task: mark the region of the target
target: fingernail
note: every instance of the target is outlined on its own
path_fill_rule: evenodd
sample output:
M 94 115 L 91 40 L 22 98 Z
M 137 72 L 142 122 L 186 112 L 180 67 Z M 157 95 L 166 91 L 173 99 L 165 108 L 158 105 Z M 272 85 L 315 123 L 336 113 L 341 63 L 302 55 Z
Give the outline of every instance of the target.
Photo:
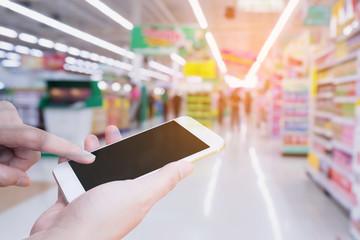
M 193 171 L 193 165 L 190 163 L 186 161 L 180 161 L 178 166 L 179 166 L 180 173 L 181 179 L 183 179 L 190 175 Z
M 29 179 L 25 177 L 20 177 L 17 182 L 16 185 L 17 186 L 28 186 L 29 184 Z
M 87 151 L 83 150 L 83 154 L 84 158 L 86 158 L 89 162 L 93 162 L 94 161 L 96 156 L 93 154 Z

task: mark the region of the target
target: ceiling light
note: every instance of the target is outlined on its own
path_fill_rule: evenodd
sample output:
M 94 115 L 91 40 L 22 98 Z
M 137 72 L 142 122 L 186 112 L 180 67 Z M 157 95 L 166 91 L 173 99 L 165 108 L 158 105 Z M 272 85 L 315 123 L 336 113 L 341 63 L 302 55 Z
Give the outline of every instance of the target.
M 211 32 L 207 32 L 205 35 L 206 41 L 207 39 L 208 44 L 210 47 L 212 54 L 216 61 L 221 72 L 221 73 L 225 74 L 227 71 L 227 69 L 225 64 L 223 61 L 221 54 L 213 36 Z
M 199 0 L 189 0 L 189 2 L 193 10 L 201 28 L 204 29 L 206 29 L 208 26 L 207 22 L 200 5 L 198 1 Z
M 39 45 L 44 47 L 47 48 L 53 48 L 54 46 L 54 42 L 50 40 L 44 38 L 40 38 L 38 41 L 38 43 Z
M 287 22 L 289 18 L 298 4 L 299 0 L 290 0 L 280 17 L 271 33 L 265 43 L 261 49 L 259 53 L 256 61 L 252 66 L 249 71 L 246 77 L 247 78 L 251 78 L 255 76 L 261 65 L 261 64 L 265 59 L 271 48 L 275 42 L 277 38 Z
M 67 52 L 68 48 L 68 46 L 64 44 L 60 43 L 55 43 L 54 48 L 56 50 L 62 52 Z
M 132 71 L 133 70 L 133 66 L 130 64 L 126 63 L 116 60 L 114 63 L 115 67 L 129 71 Z
M 75 56 L 79 56 L 80 54 L 80 50 L 76 48 L 72 47 L 69 47 L 67 51 L 68 53 Z
M 85 0 L 89 3 L 107 16 L 125 28 L 129 30 L 132 30 L 133 28 L 133 24 L 129 21 L 113 10 L 105 4 L 99 0 Z
M 132 88 L 132 86 L 130 84 L 126 83 L 123 88 L 125 92 L 131 92 Z
M 82 50 L 80 52 L 80 56 L 83 58 L 89 58 L 90 54 L 88 51 Z
M 1 35 L 11 38 L 16 38 L 17 36 L 17 32 L 11 29 L 3 27 L 0 26 L 0 35 Z
M 6 59 L 7 58 L 11 60 L 16 60 L 17 61 L 21 59 L 21 56 L 19 54 L 10 52 L 11 53 L 7 53 L 6 55 Z
M 99 81 L 98 84 L 97 84 L 100 90 L 106 90 L 108 86 L 107 82 L 103 81 Z
M 114 65 L 115 60 L 111 58 L 108 58 L 106 62 L 108 65 Z
M 131 52 L 125 49 L 108 42 L 104 40 L 82 31 L 53 19 L 21 5 L 8 0 L 0 1 L 0 5 L 13 11 L 28 17 L 32 19 L 59 30 L 63 32 L 83 40 L 88 42 L 99 47 L 103 48 L 120 55 L 128 57 L 135 57 L 134 53 Z
M 76 62 L 77 62 L 75 58 L 71 57 L 66 57 L 65 60 L 66 63 L 71 64 L 76 64 Z
M 168 67 L 164 65 L 154 61 L 151 61 L 148 63 L 149 67 L 150 67 L 157 70 L 165 73 L 175 77 L 179 78 L 183 77 L 183 74 L 174 70 L 173 69 Z
M 20 61 L 12 60 L 4 60 L 1 62 L 4 67 L 10 67 L 8 68 L 13 67 L 19 67 L 21 65 Z
M 118 91 L 122 88 L 121 87 L 120 83 L 116 82 L 115 82 L 113 83 L 112 83 L 111 87 L 113 91 Z
M 170 56 L 170 57 L 172 60 L 180 65 L 184 66 L 186 64 L 186 60 L 177 54 L 176 53 L 172 53 Z
M 107 64 L 107 60 L 108 58 L 104 56 L 100 56 L 99 60 L 100 62 L 105 64 L 106 62 Z
M 90 59 L 94 61 L 98 61 L 100 57 L 99 55 L 95 53 L 91 53 L 90 55 Z
M 38 39 L 38 38 L 32 35 L 24 33 L 20 33 L 19 35 L 19 39 L 26 42 L 34 44 L 37 43 Z
M 0 49 L 6 50 L 9 51 L 13 51 L 14 49 L 14 45 L 10 43 L 6 42 L 0 41 Z
M 43 57 L 44 53 L 40 50 L 36 49 L 31 49 L 30 51 L 30 55 L 37 57 Z
M 4 83 L 2 82 L 0 82 L 0 89 L 4 89 L 5 87 Z
M 0 58 L 5 58 L 6 57 L 6 53 L 4 51 L 0 51 Z
M 25 46 L 18 45 L 16 46 L 15 47 L 15 51 L 21 54 L 28 54 L 30 53 L 30 49 L 29 48 Z
M 142 68 L 139 70 L 139 74 L 144 76 L 153 78 L 165 81 L 169 81 L 170 80 L 169 76 L 158 72 Z

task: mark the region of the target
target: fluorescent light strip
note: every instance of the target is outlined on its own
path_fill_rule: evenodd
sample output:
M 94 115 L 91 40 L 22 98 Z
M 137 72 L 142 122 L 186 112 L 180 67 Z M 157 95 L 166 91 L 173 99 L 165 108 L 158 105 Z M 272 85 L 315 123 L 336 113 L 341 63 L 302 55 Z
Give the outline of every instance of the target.
M 276 24 L 274 28 L 263 46 L 259 53 L 256 61 L 252 66 L 249 71 L 246 77 L 246 80 L 248 77 L 252 77 L 256 74 L 260 67 L 262 63 L 265 59 L 271 48 L 287 22 L 289 18 L 298 4 L 299 0 L 290 0 Z
M 175 73 L 176 72 L 172 69 L 164 65 L 154 61 L 151 61 L 148 63 L 149 67 L 150 67 L 157 70 L 173 76 Z
M 180 65 L 184 66 L 186 64 L 186 60 L 177 54 L 176 53 L 172 53 L 170 56 L 170 57 L 172 60 Z
M 80 54 L 80 50 L 76 48 L 72 47 L 69 47 L 67 52 L 70 54 L 75 56 L 79 56 Z
M 17 53 L 24 54 L 28 54 L 30 53 L 30 49 L 29 48 L 25 46 L 17 45 L 16 47 L 15 45 L 15 50 Z
M 189 0 L 189 2 L 199 23 L 199 24 L 202 29 L 206 29 L 208 26 L 208 24 L 202 10 L 200 5 L 198 1 L 199 0 Z
M 54 48 L 56 50 L 62 52 L 67 52 L 68 48 L 68 46 L 64 44 L 60 43 L 55 43 Z
M 169 81 L 170 80 L 168 75 L 167 75 L 154 71 L 142 68 L 139 70 L 139 74 L 144 76 L 153 78 L 165 81 Z
M 23 6 L 15 3 L 8 0 L 0 1 L 0 5 L 13 11 L 28 17 L 32 19 L 54 28 L 58 30 L 73 36 L 88 42 L 99 47 L 103 48 L 120 55 L 130 58 L 134 58 L 135 54 L 132 52 L 120 47 L 99 38 L 92 35 L 70 26 L 53 19 L 30 9 Z
M 43 47 L 48 48 L 53 48 L 55 44 L 54 43 L 53 41 L 43 38 L 41 38 L 38 40 L 38 44 Z
M 0 49 L 6 50 L 9 51 L 13 51 L 14 49 L 14 45 L 10 43 L 2 41 L 0 41 Z
M 18 34 L 17 33 L 17 32 L 11 29 L 5 27 L 1 27 L 0 25 L 0 35 L 1 35 L 11 38 L 16 38 Z
M 19 67 L 21 65 L 20 61 L 14 60 L 4 60 L 1 62 L 4 67 L 10 67 L 8 68 L 13 67 Z
M 24 33 L 20 33 L 19 35 L 19 39 L 26 42 L 34 44 L 37 43 L 38 39 L 38 38 L 32 35 Z
M 16 60 L 17 61 L 21 59 L 21 56 L 19 54 L 11 52 L 10 52 L 6 54 L 6 57 L 11 60 Z
M 221 73 L 225 74 L 227 71 L 227 69 L 225 64 L 223 61 L 221 54 L 213 36 L 211 32 L 207 32 L 205 35 L 206 41 L 207 39 L 208 45 L 209 45 L 214 58 L 215 58 L 215 62 L 216 61 L 221 72 Z
M 0 50 L 0 58 L 6 58 L 6 53 L 5 52 Z
M 41 50 L 37 49 L 31 49 L 30 51 L 30 55 L 37 57 L 43 57 L 44 54 Z
M 105 4 L 99 0 L 86 0 L 87 2 L 107 16 L 122 26 L 128 30 L 132 30 L 133 28 L 133 24 L 129 21 L 113 10 Z

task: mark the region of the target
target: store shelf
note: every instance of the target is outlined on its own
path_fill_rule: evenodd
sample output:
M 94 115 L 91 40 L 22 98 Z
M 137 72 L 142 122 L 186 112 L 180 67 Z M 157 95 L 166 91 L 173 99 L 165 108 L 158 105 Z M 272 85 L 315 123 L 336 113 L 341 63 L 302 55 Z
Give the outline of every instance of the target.
M 329 193 L 333 198 L 334 199 L 347 210 L 350 211 L 354 208 L 354 205 L 352 200 L 352 196 L 340 187 L 335 183 L 330 180 L 325 176 L 310 166 L 307 166 L 307 171 L 313 180 Z
M 318 71 L 320 71 L 324 70 L 328 68 L 330 68 L 343 63 L 351 60 L 356 58 L 358 54 L 357 51 L 355 51 L 340 59 L 338 59 L 330 63 L 328 63 L 322 64 L 318 66 Z
M 315 59 L 318 59 L 334 51 L 335 50 L 335 46 L 334 45 L 331 45 L 327 46 L 324 50 L 320 51 L 317 55 L 316 53 Z
M 284 145 L 283 148 L 283 153 L 286 154 L 297 154 L 304 155 L 308 154 L 309 150 L 308 146 L 298 146 Z
M 351 155 L 353 155 L 353 149 L 350 147 L 344 144 L 343 143 L 336 140 L 331 141 L 333 142 L 333 147 L 343 151 Z
M 332 113 L 323 111 L 315 111 L 316 118 L 317 117 L 331 119 L 332 117 Z
M 360 75 L 358 74 L 350 74 L 352 75 L 341 76 L 343 77 L 338 77 L 333 79 L 334 84 L 341 84 L 346 83 L 353 82 L 360 79 Z
M 314 129 L 313 129 L 316 134 L 325 136 L 326 137 L 331 138 L 333 135 L 332 131 L 330 130 L 319 127 L 314 127 Z
M 324 146 L 325 149 L 329 151 L 332 150 L 333 146 L 333 144 L 331 140 L 326 140 L 319 137 L 314 137 L 314 141 L 315 141 L 320 144 Z
M 318 85 L 322 85 L 333 84 L 334 82 L 334 78 L 330 77 L 329 78 L 323 79 L 318 81 L 317 84 Z
M 345 176 L 353 183 L 355 183 L 355 178 L 354 174 L 348 171 L 338 164 L 331 159 L 330 157 L 315 151 L 315 155 L 322 161 L 326 162 L 327 164 L 328 165 L 338 172 Z
M 347 117 L 337 116 L 333 115 L 333 119 L 332 117 L 333 122 L 338 124 L 345 125 L 354 125 L 355 123 L 355 119 L 352 117 Z
M 317 98 L 325 99 L 329 99 L 334 97 L 333 93 L 331 92 L 321 92 L 323 93 L 318 93 L 317 96 Z
M 335 103 L 354 103 L 356 102 L 358 97 L 354 96 L 348 96 L 350 97 L 342 96 L 341 97 L 337 96 L 339 97 L 334 97 L 333 100 Z

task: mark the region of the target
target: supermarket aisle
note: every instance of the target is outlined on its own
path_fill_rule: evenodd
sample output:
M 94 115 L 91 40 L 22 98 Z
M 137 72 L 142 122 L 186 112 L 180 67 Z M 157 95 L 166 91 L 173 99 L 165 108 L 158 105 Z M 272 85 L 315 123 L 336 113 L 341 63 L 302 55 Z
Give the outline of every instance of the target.
M 253 129 L 248 131 L 244 125 L 240 133 L 223 130 L 219 131 L 226 139 L 227 147 L 219 154 L 196 163 L 195 173 L 183 182 L 169 195 L 157 204 L 136 230 L 125 239 L 146 239 L 199 240 L 236 239 L 269 240 L 338 239 L 350 239 L 348 232 L 348 218 L 342 210 L 318 188 L 310 180 L 305 174 L 305 159 L 279 157 L 276 143 L 263 139 L 257 131 Z M 0 212 L 0 225 L 4 231 L 0 231 L 0 239 L 18 239 L 25 236 L 29 232 L 32 222 L 40 213 L 54 202 L 56 195 L 56 187 L 52 187 L 27 200 Z M 43 159 L 30 173 L 37 182 L 52 182 L 50 170 L 56 161 Z

